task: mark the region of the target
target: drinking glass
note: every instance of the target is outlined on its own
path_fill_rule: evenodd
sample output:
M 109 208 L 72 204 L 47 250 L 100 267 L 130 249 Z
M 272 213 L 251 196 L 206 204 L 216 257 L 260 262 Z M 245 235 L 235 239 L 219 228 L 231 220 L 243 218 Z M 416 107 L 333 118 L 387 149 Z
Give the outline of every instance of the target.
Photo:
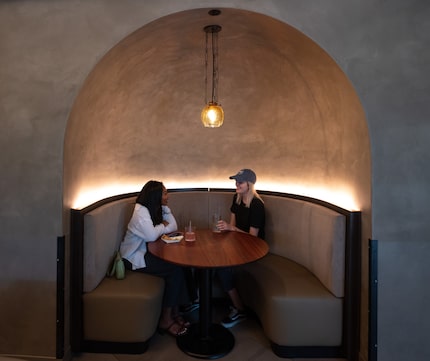
M 184 237 L 185 235 L 185 241 L 191 242 L 196 240 L 195 229 L 195 227 L 190 225 L 189 225 L 185 227 Z
M 212 231 L 218 233 L 220 233 L 221 232 L 219 228 L 218 227 L 218 223 L 221 219 L 221 217 L 220 213 L 216 212 L 212 214 Z

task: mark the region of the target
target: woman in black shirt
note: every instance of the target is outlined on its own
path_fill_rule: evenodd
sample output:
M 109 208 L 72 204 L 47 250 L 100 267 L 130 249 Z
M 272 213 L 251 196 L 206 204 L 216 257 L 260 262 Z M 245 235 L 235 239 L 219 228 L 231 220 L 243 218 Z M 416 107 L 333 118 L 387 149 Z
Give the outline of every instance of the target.
M 242 169 L 237 174 L 230 177 L 236 181 L 236 193 L 233 198 L 230 221 L 229 223 L 223 220 L 218 222 L 218 229 L 222 231 L 231 231 L 244 232 L 264 239 L 265 235 L 265 215 L 264 202 L 255 190 L 254 185 L 256 181 L 256 174 L 250 169 Z M 221 322 L 224 327 L 231 327 L 246 319 L 246 315 L 243 304 L 237 291 L 234 285 L 232 268 L 222 268 L 216 270 L 223 289 L 228 293 L 233 305 L 228 316 L 225 317 Z

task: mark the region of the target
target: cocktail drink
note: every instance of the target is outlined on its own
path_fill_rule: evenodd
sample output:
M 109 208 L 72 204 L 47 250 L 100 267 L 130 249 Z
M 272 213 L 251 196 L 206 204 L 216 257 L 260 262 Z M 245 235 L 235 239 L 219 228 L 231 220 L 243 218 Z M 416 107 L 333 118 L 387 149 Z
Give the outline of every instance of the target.
M 196 240 L 195 229 L 195 227 L 191 225 L 191 221 L 185 228 L 184 237 L 185 237 L 185 241 L 191 242 Z

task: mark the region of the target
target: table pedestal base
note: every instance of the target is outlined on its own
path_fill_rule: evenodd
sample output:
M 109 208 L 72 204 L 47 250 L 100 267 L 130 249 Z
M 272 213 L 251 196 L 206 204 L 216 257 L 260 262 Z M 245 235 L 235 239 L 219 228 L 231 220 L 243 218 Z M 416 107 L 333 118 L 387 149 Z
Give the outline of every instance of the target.
M 215 359 L 223 357 L 233 349 L 235 341 L 232 333 L 221 325 L 217 324 L 210 324 L 207 337 L 202 337 L 199 328 L 199 324 L 193 324 L 189 329 L 187 334 L 183 336 L 177 337 L 177 345 L 181 350 L 190 356 L 205 359 Z

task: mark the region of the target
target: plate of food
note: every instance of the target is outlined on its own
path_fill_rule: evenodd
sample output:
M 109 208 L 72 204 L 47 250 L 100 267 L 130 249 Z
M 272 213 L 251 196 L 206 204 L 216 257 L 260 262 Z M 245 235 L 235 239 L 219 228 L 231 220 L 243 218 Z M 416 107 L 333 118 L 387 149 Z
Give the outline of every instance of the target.
M 183 238 L 183 233 L 181 232 L 173 232 L 171 233 L 162 235 L 161 238 L 165 243 L 175 243 L 180 242 Z

